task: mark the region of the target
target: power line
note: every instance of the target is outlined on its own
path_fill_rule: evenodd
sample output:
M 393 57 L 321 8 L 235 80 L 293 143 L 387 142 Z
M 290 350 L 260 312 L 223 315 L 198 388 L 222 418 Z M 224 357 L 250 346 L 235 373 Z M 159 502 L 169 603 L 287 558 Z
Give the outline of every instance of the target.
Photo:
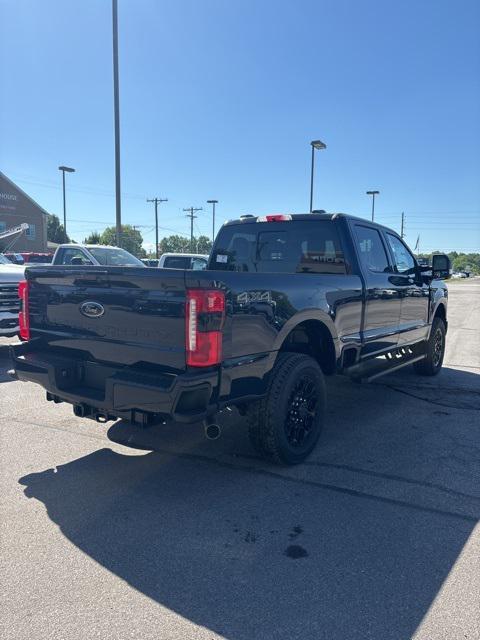
M 412 219 L 412 222 L 416 224 L 432 226 L 442 225 L 443 226 L 459 226 L 457 225 L 466 226 L 471 226 L 475 227 L 480 228 L 480 221 L 479 223 L 471 221 L 463 221 L 449 222 L 422 220 Z M 398 217 L 394 219 L 389 219 L 389 222 L 397 221 Z M 385 219 L 377 217 L 377 219 L 381 220 L 381 221 L 385 222 Z M 409 220 L 411 219 L 409 215 Z
M 429 215 L 433 216 L 444 215 L 469 214 L 473 215 L 480 216 L 480 211 L 470 209 L 463 211 L 420 211 L 409 211 L 407 215 L 420 216 Z M 380 214 L 386 216 L 398 216 L 399 211 L 385 211 Z
M 473 225 L 478 224 L 480 227 L 480 217 L 478 221 L 474 219 L 450 220 L 432 220 L 419 217 L 410 216 L 409 213 L 409 218 L 418 223 L 423 223 L 431 225 L 437 225 L 435 224 L 444 225 L 455 225 L 460 224 Z M 386 220 L 398 220 L 399 215 L 401 218 L 401 212 L 396 216 L 388 217 L 388 218 L 381 216 L 377 216 L 377 219 Z
M 83 186 L 77 186 L 75 187 L 69 187 L 69 191 L 88 194 L 91 195 L 97 195 L 105 197 L 115 197 L 115 194 L 106 189 Z M 61 190 L 61 186 L 44 182 L 19 179 L 12 175 L 12 179 L 19 183 L 33 185 L 56 190 Z M 144 196 L 136 194 L 122 192 L 122 198 L 125 198 L 139 200 L 143 200 Z

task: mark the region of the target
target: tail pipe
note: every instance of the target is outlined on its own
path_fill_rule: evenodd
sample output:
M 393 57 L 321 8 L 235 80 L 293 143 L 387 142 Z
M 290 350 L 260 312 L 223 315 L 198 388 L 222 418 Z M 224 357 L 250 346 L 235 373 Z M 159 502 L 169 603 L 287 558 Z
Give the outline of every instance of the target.
M 221 428 L 218 424 L 214 423 L 205 423 L 204 429 L 205 437 L 209 440 L 216 440 L 220 437 L 222 432 Z

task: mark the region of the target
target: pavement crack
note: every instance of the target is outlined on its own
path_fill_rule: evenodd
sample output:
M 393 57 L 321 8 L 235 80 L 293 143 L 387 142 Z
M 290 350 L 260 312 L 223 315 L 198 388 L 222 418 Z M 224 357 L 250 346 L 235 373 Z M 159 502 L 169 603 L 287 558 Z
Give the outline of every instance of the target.
M 415 393 L 407 391 L 404 389 L 400 389 L 392 385 L 384 384 L 380 386 L 382 386 L 416 399 L 421 400 L 428 403 L 433 405 L 456 409 L 458 410 L 479 411 L 479 409 L 475 407 L 461 406 L 436 400 L 429 399 Z M 476 393 L 468 390 L 461 390 L 470 395 L 472 393 Z M 431 390 L 435 391 L 438 389 L 434 388 Z
M 456 496 L 480 501 L 480 496 L 461 492 L 449 488 L 432 482 L 417 480 L 394 474 L 374 471 L 343 464 L 320 462 L 313 462 L 305 461 L 304 465 L 329 468 L 333 468 L 341 470 L 345 470 L 364 475 L 410 484 L 426 488 L 429 488 L 443 492 L 453 496 Z

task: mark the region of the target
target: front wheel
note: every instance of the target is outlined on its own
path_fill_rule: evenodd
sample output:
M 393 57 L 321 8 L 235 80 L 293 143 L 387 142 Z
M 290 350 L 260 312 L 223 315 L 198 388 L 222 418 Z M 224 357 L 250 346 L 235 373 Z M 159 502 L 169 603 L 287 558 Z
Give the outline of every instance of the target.
M 426 358 L 413 364 L 416 373 L 425 376 L 433 376 L 438 374 L 442 367 L 445 350 L 445 339 L 446 337 L 445 324 L 442 319 L 437 317 L 433 321 L 429 339 L 426 344 Z
M 256 450 L 264 457 L 279 464 L 293 465 L 303 462 L 314 448 L 322 432 L 325 404 L 325 386 L 323 374 L 317 362 L 309 356 L 296 353 L 282 353 L 270 375 L 268 390 L 265 398 L 250 405 L 247 410 L 247 417 L 250 441 Z

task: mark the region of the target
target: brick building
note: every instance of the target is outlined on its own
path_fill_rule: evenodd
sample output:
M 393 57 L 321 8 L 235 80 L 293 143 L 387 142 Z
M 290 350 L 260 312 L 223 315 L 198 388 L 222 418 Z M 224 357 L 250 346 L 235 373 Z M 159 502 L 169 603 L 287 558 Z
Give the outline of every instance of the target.
M 28 230 L 17 239 L 11 250 L 17 252 L 47 252 L 47 227 L 48 213 L 37 203 L 4 174 L 0 171 L 0 232 L 24 223 L 29 225 Z

